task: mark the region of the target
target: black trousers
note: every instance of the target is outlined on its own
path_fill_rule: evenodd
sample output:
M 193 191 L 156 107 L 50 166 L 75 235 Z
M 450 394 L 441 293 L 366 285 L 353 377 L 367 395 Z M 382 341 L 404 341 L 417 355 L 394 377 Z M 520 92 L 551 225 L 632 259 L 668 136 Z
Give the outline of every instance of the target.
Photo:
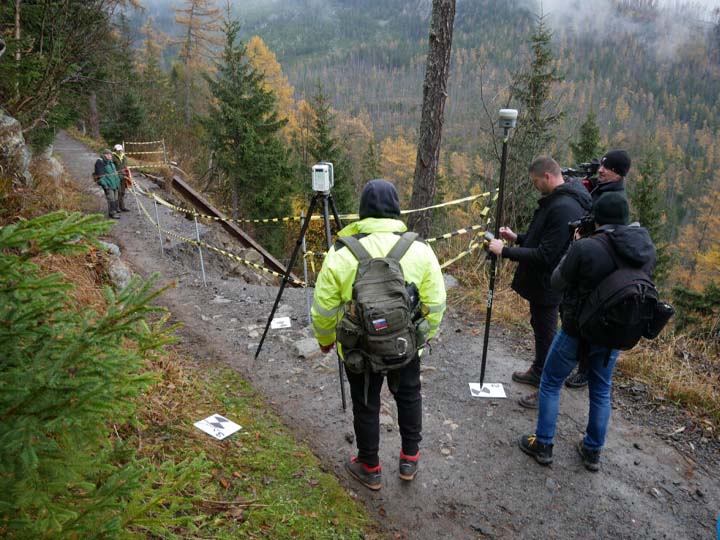
M 367 405 L 365 401 L 364 389 L 366 374 L 351 373 L 346 370 L 352 399 L 354 428 L 358 452 L 357 460 L 373 468 L 380 463 L 378 458 L 380 430 L 379 414 L 380 410 L 380 395 L 385 375 L 373 373 L 368 374 Z M 422 436 L 422 404 L 420 374 L 420 361 L 417 357 L 405 367 L 388 373 L 388 386 L 396 401 L 403 454 L 410 455 L 417 454 Z
M 530 302 L 531 325 L 534 333 L 535 347 L 535 359 L 532 365 L 532 369 L 538 374 L 542 372 L 547 354 L 557 331 L 559 309 L 559 305 L 543 305 L 532 302 Z

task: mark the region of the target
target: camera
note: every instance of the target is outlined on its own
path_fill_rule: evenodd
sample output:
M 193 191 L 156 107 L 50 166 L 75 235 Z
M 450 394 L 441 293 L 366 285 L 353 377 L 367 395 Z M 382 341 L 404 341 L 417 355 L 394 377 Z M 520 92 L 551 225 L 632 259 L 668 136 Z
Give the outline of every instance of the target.
M 596 174 L 600 166 L 600 162 L 598 159 L 594 159 L 589 162 L 577 164 L 575 168 L 565 168 L 561 169 L 562 176 L 590 178 Z
M 589 236 L 595 229 L 595 217 L 591 214 L 587 214 L 581 218 L 581 219 L 569 222 L 568 225 L 571 234 L 574 234 L 577 229 L 581 237 Z
M 325 193 L 330 191 L 334 184 L 334 179 L 333 164 L 329 162 L 320 162 L 312 167 L 312 191 Z

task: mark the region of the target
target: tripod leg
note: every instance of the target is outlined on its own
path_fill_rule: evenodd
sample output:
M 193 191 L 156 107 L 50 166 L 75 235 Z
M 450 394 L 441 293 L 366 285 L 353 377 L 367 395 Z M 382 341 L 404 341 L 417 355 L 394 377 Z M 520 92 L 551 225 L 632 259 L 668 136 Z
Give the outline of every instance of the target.
M 339 228 L 341 223 L 331 195 L 329 194 L 323 197 L 323 217 L 324 221 L 327 246 L 328 252 L 332 246 L 330 222 L 328 207 L 330 201 L 336 222 Z M 343 378 L 343 363 L 338 352 L 337 351 L 338 369 L 343 412 L 346 410 L 346 399 Z M 337 350 L 337 343 L 336 345 L 336 352 Z
M 336 226 L 338 230 L 342 229 L 343 226 L 336 207 L 335 202 L 331 194 L 328 194 L 328 196 L 330 207 L 332 211 Z
M 316 205 L 318 195 L 314 195 L 310 203 L 307 214 L 307 218 L 304 222 L 297 240 L 290 260 L 287 267 L 279 289 L 273 306 L 269 316 L 261 339 L 255 354 L 255 359 L 257 359 L 261 350 L 275 312 L 279 304 L 282 294 L 287 283 L 291 272 L 302 244 L 302 240 L 305 236 L 306 232 L 311 221 L 311 217 Z

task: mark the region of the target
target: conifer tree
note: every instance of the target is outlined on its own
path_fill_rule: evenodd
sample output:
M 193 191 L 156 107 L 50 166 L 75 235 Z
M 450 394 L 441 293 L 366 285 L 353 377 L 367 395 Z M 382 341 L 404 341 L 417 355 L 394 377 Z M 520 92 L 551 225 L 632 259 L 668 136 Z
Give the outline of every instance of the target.
M 527 69 L 516 74 L 511 85 L 510 103 L 519 101 L 519 111 L 518 126 L 512 136 L 510 157 L 508 162 L 507 179 L 507 188 L 508 197 L 505 215 L 510 226 L 521 228 L 530 221 L 537 196 L 527 177 L 527 167 L 536 155 L 548 152 L 555 139 L 554 129 L 563 115 L 551 101 L 552 89 L 562 78 L 554 65 L 554 56 L 551 45 L 552 33 L 546 22 L 546 17 L 541 14 L 536 21 L 536 27 L 530 38 L 530 46 L 532 54 L 530 65 Z
M 318 82 L 310 104 L 313 111 L 313 120 L 310 131 L 308 150 L 309 155 L 315 162 L 324 161 L 332 162 L 334 170 L 334 185 L 332 193 L 339 212 L 349 212 L 356 206 L 352 185 L 352 181 L 349 173 L 347 156 L 333 133 L 335 126 L 335 117 L 331 110 L 330 103 L 322 85 Z
M 362 162 L 363 174 L 363 180 L 366 182 L 372 179 L 378 178 L 380 174 L 380 162 L 374 139 L 371 137 L 368 142 L 367 148 L 363 156 Z
M 599 157 L 600 151 L 600 133 L 596 115 L 593 109 L 590 109 L 583 124 L 580 126 L 579 135 L 579 140 L 576 142 L 571 142 L 570 146 L 575 163 L 580 163 L 589 162 L 593 159 Z
M 232 197 L 234 214 L 237 218 L 240 212 L 245 216 L 253 218 L 283 216 L 290 210 L 290 181 L 292 170 L 289 164 L 288 153 L 279 138 L 278 132 L 287 122 L 277 117 L 275 96 L 269 91 L 264 89 L 262 75 L 252 68 L 247 57 L 244 43 L 238 39 L 239 21 L 226 19 L 224 29 L 226 40 L 223 55 L 217 66 L 217 74 L 215 78 L 206 77 L 215 101 L 203 123 L 207 132 L 208 146 L 215 152 L 218 168 L 224 173 L 228 190 Z
M 662 161 L 659 149 L 652 143 L 638 167 L 638 177 L 629 190 L 629 195 L 635 219 L 649 232 L 657 251 L 657 262 L 653 275 L 656 282 L 663 283 L 667 277 L 670 264 L 666 230 L 661 203 L 661 191 L 658 186 L 665 173 L 666 169 Z
M 204 70 L 208 62 L 215 58 L 214 47 L 219 46 L 223 41 L 217 36 L 220 29 L 220 10 L 209 0 L 185 0 L 184 6 L 175 8 L 175 21 L 184 28 L 182 37 L 175 42 L 181 47 L 179 56 L 182 68 L 180 73 L 183 81 L 184 91 L 183 99 L 185 123 L 190 126 L 194 110 L 193 101 L 197 96 L 194 90 L 197 80 L 197 75 Z
M 121 426 L 133 419 L 137 405 L 136 399 L 153 381 L 146 368 L 146 360 L 172 339 L 162 309 L 148 305 L 161 291 L 153 290 L 152 281 L 142 284 L 137 278 L 122 291 L 105 290 L 106 307 L 99 312 L 79 306 L 62 274 L 44 275 L 34 261 L 53 253 L 69 257 L 87 252 L 90 243 L 97 244 L 97 235 L 108 231 L 110 224 L 101 217 L 59 212 L 2 227 L 0 236 L 0 346 L 3 356 L 0 366 L 0 503 L 0 529 L 4 538 L 22 540 L 72 540 L 80 538 L 126 539 L 137 523 L 152 537 L 153 521 L 175 520 L 192 505 L 182 492 L 198 480 L 202 471 L 202 459 L 165 465 L 162 470 L 136 458 L 134 450 L 112 442 L 109 425 Z M 145 321 L 154 318 L 159 321 L 154 324 Z

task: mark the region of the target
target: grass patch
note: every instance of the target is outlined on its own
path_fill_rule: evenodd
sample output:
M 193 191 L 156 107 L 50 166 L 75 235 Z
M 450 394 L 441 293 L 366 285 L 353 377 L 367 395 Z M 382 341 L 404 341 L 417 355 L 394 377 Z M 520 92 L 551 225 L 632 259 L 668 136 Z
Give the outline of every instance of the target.
M 654 341 L 642 341 L 640 345 L 630 351 L 622 353 L 618 362 L 618 370 L 625 376 L 644 383 L 650 387 L 654 395 L 667 399 L 686 409 L 701 420 L 701 423 L 712 430 L 720 427 L 720 358 L 705 351 L 703 344 L 683 335 L 666 334 Z
M 169 528 L 168 533 L 184 538 L 356 539 L 382 539 L 362 506 L 340 486 L 335 476 L 324 471 L 322 465 L 306 445 L 299 444 L 246 381 L 230 369 L 219 366 L 197 366 L 186 359 L 176 350 L 152 367 L 162 379 L 145 398 L 139 420 L 144 428 L 138 431 L 126 426 L 127 434 L 134 443 L 142 447 L 141 456 L 158 463 L 164 461 L 179 462 L 189 457 L 204 456 L 209 473 L 201 483 L 202 492 L 196 498 L 195 507 L 197 514 L 194 527 Z M 220 413 L 243 426 L 242 430 L 223 441 L 217 441 L 193 427 L 194 422 L 213 413 Z

